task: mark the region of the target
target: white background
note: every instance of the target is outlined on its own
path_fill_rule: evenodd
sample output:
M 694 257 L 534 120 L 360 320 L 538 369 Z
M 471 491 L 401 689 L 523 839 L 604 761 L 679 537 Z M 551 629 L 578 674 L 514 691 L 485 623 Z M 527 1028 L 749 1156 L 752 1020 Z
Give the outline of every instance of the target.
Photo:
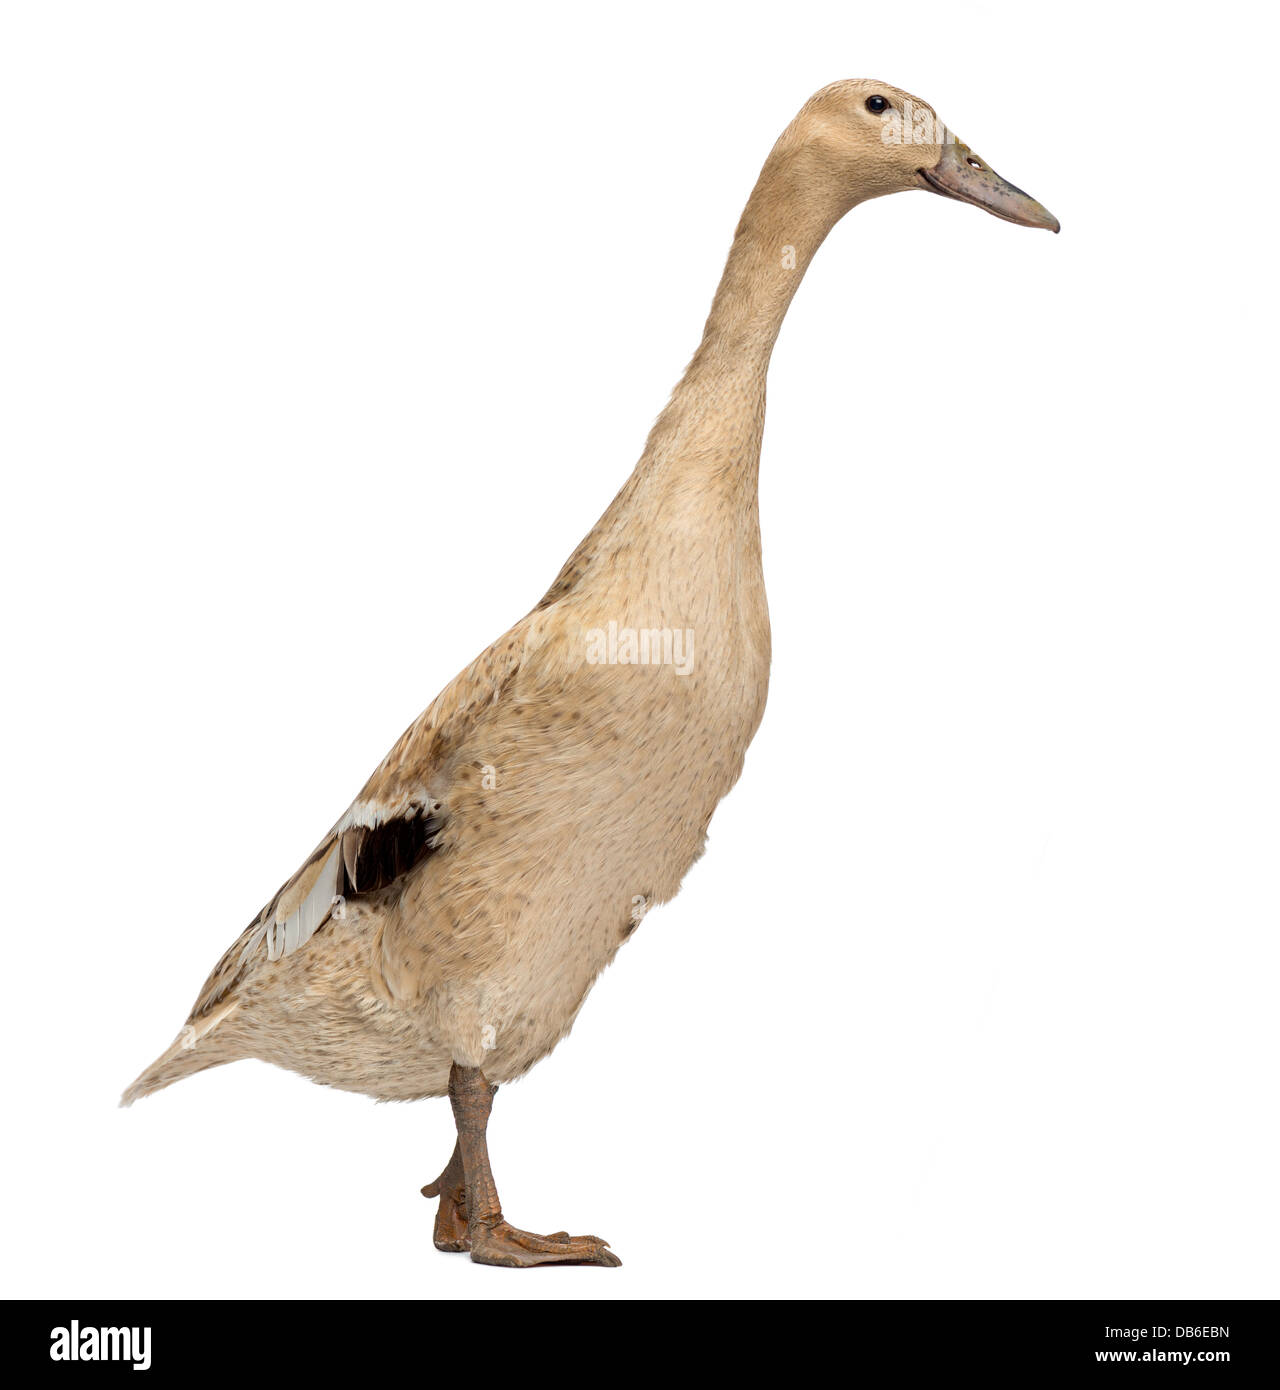
M 15 1295 L 1277 1297 L 1279 1129 L 1276 1104 L 1280 673 L 1273 355 L 1276 122 L 1262 7 L 970 4 L 263 4 L 7 4 L 0 41 L 4 424 L 5 1284 Z M 698 337 L 739 209 L 774 138 L 813 89 L 842 76 L 877 76 L 924 96 L 975 150 L 1061 217 L 1056 239 L 920 193 L 854 211 L 821 251 L 782 332 L 771 378 L 761 504 L 776 653 L 770 705 L 743 775 L 679 899 L 646 919 L 553 1057 L 498 1098 L 491 1138 L 505 1209 L 522 1226 L 604 1234 L 625 1265 L 520 1276 L 434 1252 L 423 1184 L 453 1143 L 447 1103 L 381 1107 L 252 1062 L 204 1074 L 124 1112 L 117 1094 L 174 1035 L 210 965 L 347 804 L 391 742 L 446 681 L 532 604 L 621 483 Z

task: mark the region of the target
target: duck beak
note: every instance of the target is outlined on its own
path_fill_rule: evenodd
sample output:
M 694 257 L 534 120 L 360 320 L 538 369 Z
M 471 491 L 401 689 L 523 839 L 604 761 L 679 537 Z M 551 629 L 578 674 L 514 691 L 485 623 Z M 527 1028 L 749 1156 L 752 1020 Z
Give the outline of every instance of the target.
M 1060 223 L 1049 211 L 1024 192 L 998 175 L 965 144 L 953 138 L 942 146 L 942 154 L 936 165 L 918 171 L 922 185 L 941 195 L 973 204 L 1003 219 L 1022 226 L 1048 229 L 1057 234 Z

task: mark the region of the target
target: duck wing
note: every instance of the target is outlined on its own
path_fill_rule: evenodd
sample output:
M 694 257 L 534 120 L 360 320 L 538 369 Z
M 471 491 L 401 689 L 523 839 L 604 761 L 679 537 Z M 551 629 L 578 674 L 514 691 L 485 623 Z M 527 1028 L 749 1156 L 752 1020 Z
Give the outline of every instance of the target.
M 535 611 L 505 634 L 453 680 L 397 741 L 347 811 L 293 876 L 276 893 L 220 959 L 201 990 L 187 1023 L 194 1023 L 223 1006 L 256 958 L 274 961 L 299 950 L 330 921 L 337 906 L 348 898 L 390 888 L 436 849 L 448 819 L 447 755 L 466 735 L 479 713 L 501 700 L 533 644 L 547 625 L 547 613 Z

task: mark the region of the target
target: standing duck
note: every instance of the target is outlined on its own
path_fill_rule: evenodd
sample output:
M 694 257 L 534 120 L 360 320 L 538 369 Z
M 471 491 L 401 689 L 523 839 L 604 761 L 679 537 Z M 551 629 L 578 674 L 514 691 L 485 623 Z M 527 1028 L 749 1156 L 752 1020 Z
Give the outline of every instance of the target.
M 805 105 L 771 151 L 744 212 L 699 346 L 626 484 L 535 607 L 457 676 L 404 733 L 330 832 L 215 965 L 176 1041 L 124 1092 L 124 1105 L 205 1068 L 255 1056 L 329 1085 L 392 1101 L 449 1095 L 458 1136 L 452 1157 L 423 1194 L 439 1198 L 434 1244 L 490 1265 L 619 1264 L 603 1239 L 526 1233 L 504 1219 L 488 1157 L 485 1131 L 497 1085 L 524 1074 L 566 1034 L 593 983 L 649 907 L 669 900 L 702 850 L 712 811 L 737 780 L 766 703 L 771 636 L 761 561 L 757 489 L 768 361 L 783 318 L 809 262 L 835 223 L 860 201 L 920 188 L 973 204 L 1015 224 L 1058 230 L 1057 220 L 946 132 L 925 103 L 884 83 L 854 79 L 827 86 Z

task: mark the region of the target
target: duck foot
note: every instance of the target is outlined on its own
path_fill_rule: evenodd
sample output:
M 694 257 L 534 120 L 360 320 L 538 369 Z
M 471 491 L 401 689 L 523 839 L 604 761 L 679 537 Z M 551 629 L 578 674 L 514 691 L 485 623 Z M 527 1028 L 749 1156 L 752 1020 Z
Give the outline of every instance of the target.
M 422 1195 L 428 1199 L 439 1197 L 440 1201 L 434 1224 L 433 1241 L 436 1249 L 448 1253 L 466 1253 L 470 1248 L 465 1197 L 465 1180 L 460 1152 L 457 1144 L 447 1166 L 438 1178 L 421 1189 Z
M 422 1189 L 423 1196 L 440 1198 L 434 1229 L 435 1248 L 450 1252 L 470 1251 L 472 1262 L 508 1268 L 525 1268 L 551 1264 L 617 1267 L 621 1261 L 598 1236 L 573 1237 L 562 1231 L 544 1237 L 512 1226 L 503 1216 L 488 1157 L 486 1130 L 496 1086 L 490 1086 L 480 1069 L 453 1065 L 450 1075 L 449 1092 L 459 1138 L 453 1154 L 442 1175 Z
M 612 1267 L 621 1266 L 621 1260 L 609 1248 L 606 1242 L 595 1236 L 570 1237 L 566 1231 L 546 1236 L 537 1235 L 515 1228 L 504 1219 L 493 1226 L 478 1227 L 471 1239 L 471 1257 L 473 1262 L 501 1267 L 524 1268 L 547 1264 L 572 1264 Z

